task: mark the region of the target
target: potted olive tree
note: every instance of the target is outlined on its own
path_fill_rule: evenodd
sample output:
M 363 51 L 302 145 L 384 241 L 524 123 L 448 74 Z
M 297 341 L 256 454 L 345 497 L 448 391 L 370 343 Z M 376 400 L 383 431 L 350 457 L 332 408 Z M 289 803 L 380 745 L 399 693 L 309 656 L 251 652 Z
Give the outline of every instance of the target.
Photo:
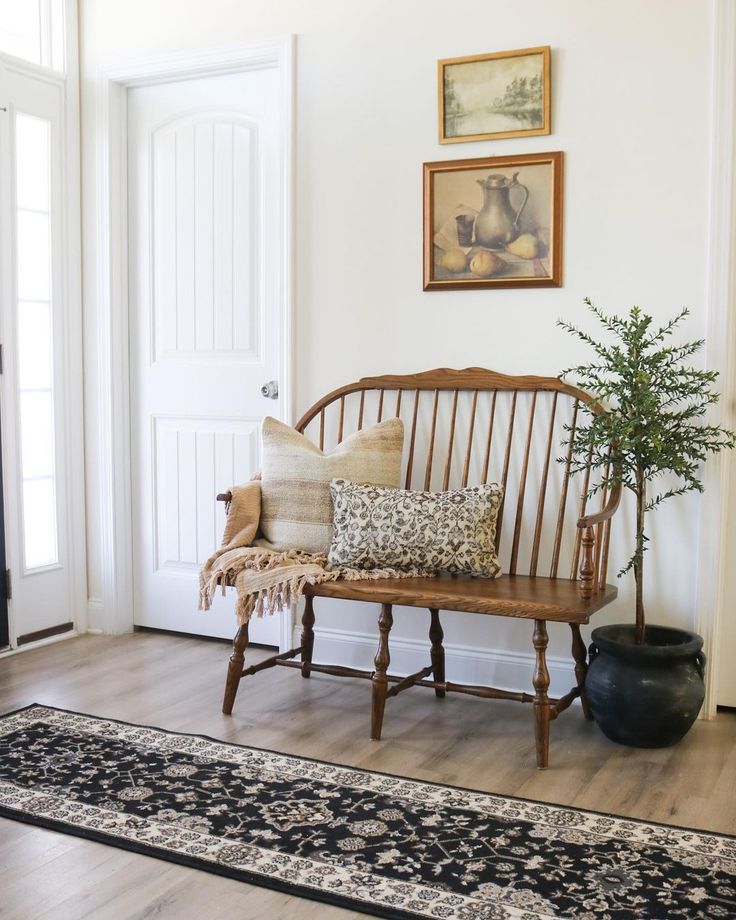
M 635 623 L 598 627 L 592 632 L 591 659 L 585 687 L 592 714 L 603 731 L 613 741 L 639 747 L 658 747 L 676 743 L 687 733 L 698 713 L 704 697 L 702 638 L 690 631 L 646 624 L 644 596 L 645 553 L 648 547 L 647 515 L 675 496 L 703 488 L 699 474 L 707 455 L 736 446 L 735 432 L 705 422 L 706 411 L 720 398 L 713 387 L 718 373 L 690 366 L 687 361 L 704 346 L 702 339 L 677 345 L 671 337 L 688 312 L 685 308 L 663 326 L 654 326 L 653 318 L 634 306 L 627 316 L 606 315 L 587 299 L 586 303 L 606 332 L 605 342 L 566 322 L 558 324 L 589 346 L 595 355 L 591 363 L 570 368 L 562 373 L 596 398 L 605 411 L 597 415 L 587 408 L 584 421 L 574 432 L 572 473 L 591 465 L 600 477 L 590 494 L 619 483 L 635 497 L 636 510 L 633 554 L 618 576 L 633 570 L 636 588 Z

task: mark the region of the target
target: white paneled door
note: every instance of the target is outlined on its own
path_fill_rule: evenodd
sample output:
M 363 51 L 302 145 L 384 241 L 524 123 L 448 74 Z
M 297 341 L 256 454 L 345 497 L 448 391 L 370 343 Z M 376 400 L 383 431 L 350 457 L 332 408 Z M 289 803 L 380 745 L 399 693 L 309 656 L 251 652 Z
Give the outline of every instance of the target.
M 131 334 L 131 405 L 135 624 L 202 635 L 230 637 L 234 634 L 233 597 L 218 597 L 211 612 L 197 611 L 199 565 L 219 543 L 225 513 L 215 494 L 245 480 L 259 468 L 259 424 L 266 413 L 283 419 L 282 400 L 263 397 L 262 385 L 281 379 L 285 316 L 283 191 L 284 129 L 279 117 L 280 80 L 277 69 L 268 68 L 134 88 L 128 91 L 129 291 Z M 278 645 L 279 615 L 252 624 L 251 641 Z

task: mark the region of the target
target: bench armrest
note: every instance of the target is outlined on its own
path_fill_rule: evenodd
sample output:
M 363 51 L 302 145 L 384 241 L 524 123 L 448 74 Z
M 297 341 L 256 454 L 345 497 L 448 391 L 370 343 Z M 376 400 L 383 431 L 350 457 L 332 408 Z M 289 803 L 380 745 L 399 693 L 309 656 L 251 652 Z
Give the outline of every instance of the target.
M 583 529 L 603 523 L 611 518 L 616 511 L 620 503 L 622 492 L 622 486 L 619 481 L 613 488 L 606 504 L 600 511 L 583 516 L 578 520 L 577 525 L 578 529 Z
M 577 528 L 582 531 L 581 540 L 582 558 L 579 571 L 579 590 L 581 598 L 587 601 L 600 589 L 599 581 L 601 577 L 601 546 L 596 547 L 596 538 L 595 527 L 610 521 L 620 503 L 622 491 L 622 485 L 619 480 L 613 487 L 604 507 L 598 512 L 582 516 L 577 523 Z M 602 563 L 604 573 L 606 564 L 605 558 Z M 602 551 L 607 557 L 607 547 Z

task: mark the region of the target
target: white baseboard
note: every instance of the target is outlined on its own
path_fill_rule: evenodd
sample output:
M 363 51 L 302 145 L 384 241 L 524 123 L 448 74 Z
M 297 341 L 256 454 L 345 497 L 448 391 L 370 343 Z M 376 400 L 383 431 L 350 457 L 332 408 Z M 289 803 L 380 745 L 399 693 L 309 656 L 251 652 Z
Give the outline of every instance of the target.
M 534 654 L 455 645 L 445 643 L 446 676 L 448 680 L 479 685 L 485 685 L 507 690 L 532 692 L 532 677 L 534 666 Z M 377 645 L 376 635 L 315 627 L 314 661 L 366 669 L 372 668 Z M 390 637 L 391 673 L 404 675 L 416 672 L 430 663 L 429 641 Z M 565 694 L 575 685 L 574 667 L 571 660 L 547 655 L 547 664 L 551 679 L 550 694 L 556 697 Z M 293 646 L 299 645 L 301 627 L 294 627 Z
M 104 630 L 102 626 L 104 613 L 103 601 L 99 598 L 93 597 L 89 597 L 87 603 L 87 627 L 86 632 L 93 635 L 100 635 L 104 634 Z
M 75 629 L 59 634 L 25 644 L 19 647 L 4 649 L 0 654 L 0 659 L 21 654 L 25 652 L 40 648 L 44 646 L 53 644 L 77 637 L 81 634 Z

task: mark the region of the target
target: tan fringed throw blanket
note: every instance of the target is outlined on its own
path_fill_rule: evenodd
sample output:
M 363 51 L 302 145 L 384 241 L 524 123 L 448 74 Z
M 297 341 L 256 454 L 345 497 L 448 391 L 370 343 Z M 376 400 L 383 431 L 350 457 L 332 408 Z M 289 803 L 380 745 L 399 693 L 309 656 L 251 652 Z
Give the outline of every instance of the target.
M 398 570 L 389 568 L 366 570 L 329 567 L 325 554 L 310 554 L 298 550 L 278 551 L 271 549 L 263 539 L 257 539 L 261 500 L 260 482 L 254 481 L 231 489 L 232 496 L 221 546 L 204 564 L 200 573 L 199 609 L 206 610 L 210 608 L 214 593 L 219 585 L 224 595 L 226 586 L 235 586 L 237 590 L 236 613 L 241 624 L 248 622 L 254 613 L 258 616 L 274 613 L 298 600 L 307 584 L 316 584 L 337 579 L 354 580 L 427 576 L 432 574 L 418 569 Z

